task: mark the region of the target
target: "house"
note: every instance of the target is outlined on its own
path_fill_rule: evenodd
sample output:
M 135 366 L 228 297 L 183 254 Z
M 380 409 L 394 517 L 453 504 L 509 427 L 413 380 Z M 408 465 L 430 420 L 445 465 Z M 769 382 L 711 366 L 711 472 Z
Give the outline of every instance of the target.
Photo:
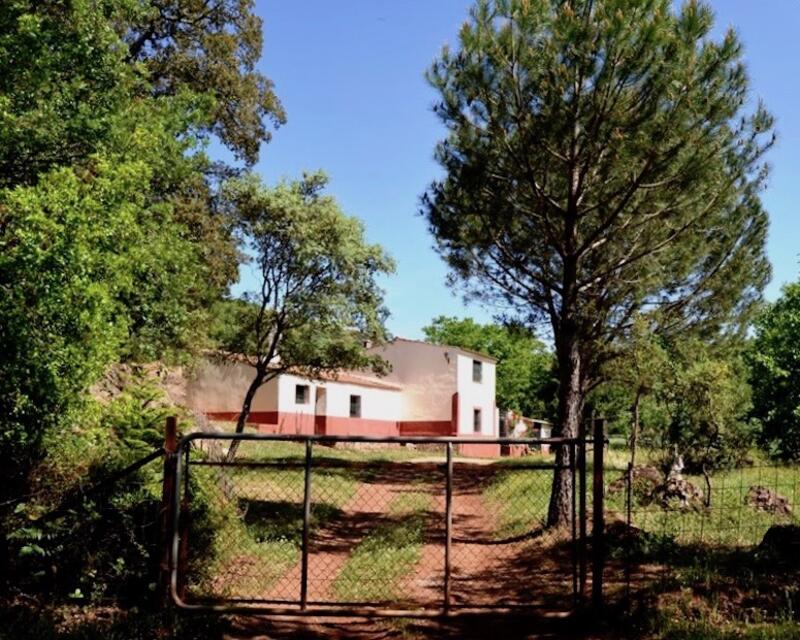
M 315 380 L 292 373 L 284 373 L 262 386 L 254 397 L 248 422 L 263 432 L 338 435 L 383 435 L 496 437 L 498 433 L 498 414 L 495 404 L 495 359 L 487 355 L 456 347 L 430 344 L 426 342 L 397 338 L 372 350 L 391 364 L 391 373 L 381 378 L 365 372 L 344 371 Z M 252 379 L 252 370 L 246 363 L 205 361 L 198 369 L 188 388 L 188 403 L 194 409 L 215 420 L 237 420 L 244 394 Z M 468 455 L 500 455 L 500 446 L 488 444 L 461 445 L 461 453 Z

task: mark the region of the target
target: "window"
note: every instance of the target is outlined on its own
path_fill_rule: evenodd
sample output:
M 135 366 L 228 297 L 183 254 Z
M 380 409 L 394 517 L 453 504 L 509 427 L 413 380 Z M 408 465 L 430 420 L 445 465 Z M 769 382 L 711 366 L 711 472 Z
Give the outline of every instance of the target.
M 472 367 L 472 376 L 473 382 L 479 383 L 482 382 L 482 363 L 477 360 L 473 360 Z
M 473 433 L 480 433 L 482 425 L 482 410 L 477 408 L 473 410 Z
M 350 417 L 358 418 L 361 417 L 361 395 L 350 395 Z
M 310 389 L 308 385 L 301 385 L 297 384 L 295 391 L 295 404 L 308 404 L 310 397 Z

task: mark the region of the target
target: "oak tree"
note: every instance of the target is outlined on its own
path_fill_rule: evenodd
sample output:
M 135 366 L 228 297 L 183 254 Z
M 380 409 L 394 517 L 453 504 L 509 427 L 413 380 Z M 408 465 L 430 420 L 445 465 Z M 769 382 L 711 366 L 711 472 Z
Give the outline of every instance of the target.
M 327 373 L 335 374 L 342 368 L 371 368 L 380 372 L 387 366 L 381 358 L 368 352 L 365 345 L 386 339 L 384 320 L 388 314 L 376 278 L 393 270 L 393 263 L 381 247 L 365 241 L 363 225 L 358 219 L 345 215 L 334 198 L 322 192 L 328 179 L 321 173 L 311 173 L 297 181 L 283 182 L 273 188 L 267 188 L 252 174 L 226 186 L 226 200 L 240 222 L 240 232 L 253 261 L 257 287 L 245 296 L 250 305 L 239 306 L 241 332 L 231 338 L 233 349 L 254 368 L 254 377 L 245 395 L 236 428 L 237 434 L 244 430 L 255 394 L 262 385 L 286 371 L 294 371 L 311 378 Z M 227 453 L 230 459 L 234 458 L 237 445 L 235 441 Z

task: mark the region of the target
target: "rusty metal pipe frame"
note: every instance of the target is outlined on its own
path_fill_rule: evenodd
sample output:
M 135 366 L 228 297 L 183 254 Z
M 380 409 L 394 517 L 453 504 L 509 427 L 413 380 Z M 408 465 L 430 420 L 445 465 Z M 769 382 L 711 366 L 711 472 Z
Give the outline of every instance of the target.
M 464 436 L 342 436 L 310 434 L 277 434 L 245 433 L 193 432 L 181 438 L 178 444 L 179 450 L 188 442 L 201 439 L 216 440 L 267 441 L 302 442 L 310 441 L 321 444 L 354 443 L 437 444 L 444 445 L 448 443 L 455 444 L 516 444 L 539 445 L 543 444 L 558 445 L 577 444 L 578 438 L 527 438 L 495 437 L 487 438 Z
M 301 609 L 305 610 L 307 605 L 308 583 L 309 530 L 310 523 L 311 491 L 312 448 L 313 444 L 311 441 L 306 441 L 305 460 L 304 487 L 303 510 L 302 547 L 301 572 L 301 586 L 300 605 Z
M 543 444 L 576 446 L 578 438 L 560 438 L 538 439 L 402 436 L 338 436 L 279 434 L 230 434 L 195 432 L 180 439 L 177 449 L 176 456 L 175 485 L 179 489 L 188 457 L 179 455 L 196 439 L 261 441 L 289 441 L 306 442 L 303 539 L 303 577 L 301 587 L 301 602 L 294 606 L 276 606 L 229 604 L 189 603 L 181 596 L 178 586 L 178 561 L 180 541 L 180 489 L 175 490 L 173 497 L 173 534 L 170 557 L 170 594 L 175 607 L 188 612 L 211 612 L 231 614 L 266 614 L 284 616 L 357 617 L 361 616 L 380 617 L 436 618 L 445 616 L 466 615 L 477 613 L 510 613 L 535 610 L 537 605 L 527 604 L 494 606 L 454 605 L 450 602 L 450 555 L 452 540 L 452 504 L 453 444 Z M 373 606 L 309 605 L 307 600 L 308 542 L 310 510 L 311 451 L 314 442 L 325 444 L 344 442 L 438 444 L 446 445 L 446 506 L 445 591 L 442 607 L 438 609 L 422 608 L 410 609 Z M 575 466 L 573 454 L 572 471 Z M 575 484 L 573 479 L 573 502 Z

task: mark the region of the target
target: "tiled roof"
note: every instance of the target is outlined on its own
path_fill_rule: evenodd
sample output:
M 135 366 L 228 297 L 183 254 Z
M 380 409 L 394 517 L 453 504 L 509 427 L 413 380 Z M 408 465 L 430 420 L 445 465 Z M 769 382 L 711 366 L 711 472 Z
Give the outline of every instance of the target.
M 373 377 L 348 371 L 342 371 L 336 374 L 323 374 L 319 377 L 326 381 L 343 383 L 389 390 L 402 390 L 402 386 L 395 384 Z

